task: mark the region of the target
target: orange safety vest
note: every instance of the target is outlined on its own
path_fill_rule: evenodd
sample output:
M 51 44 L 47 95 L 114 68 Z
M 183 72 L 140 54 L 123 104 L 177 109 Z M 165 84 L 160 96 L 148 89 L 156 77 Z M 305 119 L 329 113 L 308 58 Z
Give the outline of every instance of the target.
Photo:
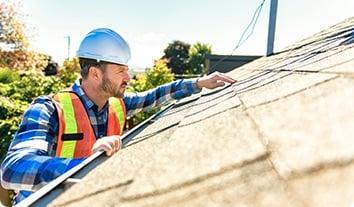
M 57 141 L 56 156 L 68 158 L 78 158 L 87 157 L 92 154 L 92 148 L 96 140 L 96 136 L 85 108 L 79 97 L 73 92 L 69 91 L 65 91 L 52 96 L 58 112 L 59 124 L 59 131 Z M 125 105 L 122 99 L 113 97 L 109 99 L 108 119 L 106 136 L 115 135 L 122 135 L 123 130 L 126 119 L 126 110 Z

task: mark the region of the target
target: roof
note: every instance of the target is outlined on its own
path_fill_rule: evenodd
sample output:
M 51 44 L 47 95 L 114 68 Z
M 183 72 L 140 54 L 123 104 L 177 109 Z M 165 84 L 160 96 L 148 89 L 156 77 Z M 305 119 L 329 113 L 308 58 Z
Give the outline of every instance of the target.
M 82 182 L 73 186 L 52 202 L 50 206 L 121 206 L 319 206 L 354 206 L 354 109 L 353 105 L 354 89 L 354 17 L 295 44 L 270 57 L 263 57 L 230 72 L 229 75 L 239 80 L 236 84 L 215 90 L 204 90 L 201 95 L 190 98 L 160 116 L 132 139 L 128 146 L 107 160 L 83 178 Z

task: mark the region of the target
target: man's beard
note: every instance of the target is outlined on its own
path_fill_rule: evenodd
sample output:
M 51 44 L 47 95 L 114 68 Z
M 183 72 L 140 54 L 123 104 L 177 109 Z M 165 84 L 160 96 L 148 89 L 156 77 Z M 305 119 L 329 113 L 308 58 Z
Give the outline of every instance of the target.
M 103 75 L 102 79 L 102 83 L 101 83 L 100 87 L 104 92 L 108 93 L 110 97 L 122 98 L 124 94 L 124 93 L 120 92 L 120 90 L 114 90 L 118 87 L 114 87 L 116 86 L 105 76 L 107 75 Z

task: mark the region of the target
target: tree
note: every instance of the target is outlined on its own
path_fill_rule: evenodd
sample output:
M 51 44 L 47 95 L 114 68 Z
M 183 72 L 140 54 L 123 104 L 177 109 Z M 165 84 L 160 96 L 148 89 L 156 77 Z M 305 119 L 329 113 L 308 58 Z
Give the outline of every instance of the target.
M 8 68 L 19 71 L 34 71 L 41 72 L 43 68 L 47 65 L 48 55 L 42 54 L 29 50 L 29 42 L 28 38 L 25 33 L 26 29 L 20 7 L 20 5 L 9 1 L 0 3 L 0 57 L 1 55 L 0 63 L 0 67 Z
M 153 66 L 152 68 L 148 68 L 146 69 L 146 73 L 137 75 L 136 78 L 131 80 L 131 85 L 133 89 L 133 91 L 140 92 L 148 90 L 156 87 L 163 84 L 173 81 L 173 75 L 170 70 L 167 66 L 167 61 L 163 59 L 160 59 L 155 61 Z
M 10 49 L 16 50 L 19 49 L 27 49 L 29 45 L 29 42 L 27 37 L 25 34 L 25 26 L 21 19 L 22 16 L 18 9 L 20 6 L 17 4 L 9 2 L 1 2 L 0 5 L 0 43 L 4 46 Z
M 65 60 L 62 67 L 60 67 L 58 74 L 57 74 L 61 80 L 63 82 L 67 85 L 65 86 L 68 87 L 81 75 L 79 75 L 81 68 L 79 62 L 79 58 L 75 57 L 74 58 L 68 59 Z
M 207 54 L 211 54 L 212 50 L 210 45 L 198 42 L 192 46 L 189 51 L 189 57 L 190 55 L 188 62 L 188 69 L 187 73 L 190 74 L 205 74 L 206 72 L 206 65 L 205 67 L 206 56 Z
M 164 49 L 164 53 L 165 55 L 161 58 L 163 59 L 167 59 L 167 66 L 171 69 L 172 73 L 177 74 L 184 74 L 188 67 L 188 62 L 189 54 L 190 44 L 177 40 L 174 41 L 168 45 L 166 49 Z

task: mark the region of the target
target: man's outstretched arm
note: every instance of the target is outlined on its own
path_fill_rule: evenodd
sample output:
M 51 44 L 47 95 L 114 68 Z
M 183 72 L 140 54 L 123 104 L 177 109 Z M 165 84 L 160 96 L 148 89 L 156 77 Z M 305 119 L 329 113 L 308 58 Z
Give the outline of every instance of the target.
M 135 93 L 126 93 L 124 97 L 124 101 L 126 105 L 127 112 L 127 116 L 130 116 L 140 111 L 144 110 L 148 110 L 153 108 L 173 99 L 180 99 L 192 95 L 192 94 L 200 92 L 202 88 L 206 88 L 211 89 L 219 87 L 225 85 L 225 83 L 233 83 L 237 81 L 224 74 L 216 72 L 207 76 L 202 77 L 198 79 L 178 80 L 171 83 L 165 84 L 158 87 L 145 92 Z

